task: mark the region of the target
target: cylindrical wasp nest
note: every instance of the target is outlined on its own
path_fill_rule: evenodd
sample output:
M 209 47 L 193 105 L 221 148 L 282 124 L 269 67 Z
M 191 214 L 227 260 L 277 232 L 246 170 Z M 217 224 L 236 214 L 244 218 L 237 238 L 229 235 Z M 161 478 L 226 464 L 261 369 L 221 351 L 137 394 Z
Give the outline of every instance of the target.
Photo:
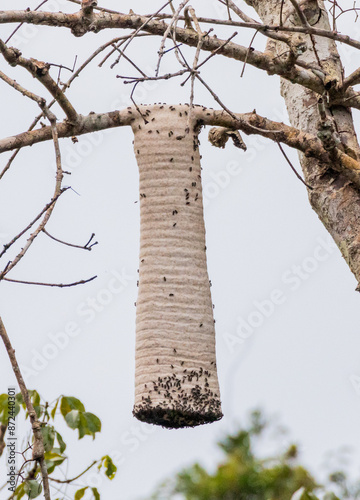
M 189 120 L 189 106 L 183 105 L 140 106 L 139 110 L 131 109 L 135 119 L 132 124 L 134 135 L 134 149 L 139 169 L 140 185 L 140 244 L 139 289 L 136 316 L 136 359 L 134 416 L 140 420 L 170 428 L 178 428 L 198 425 L 218 420 L 222 417 L 219 388 L 216 367 L 214 318 L 207 268 L 201 178 L 200 158 L 196 122 Z

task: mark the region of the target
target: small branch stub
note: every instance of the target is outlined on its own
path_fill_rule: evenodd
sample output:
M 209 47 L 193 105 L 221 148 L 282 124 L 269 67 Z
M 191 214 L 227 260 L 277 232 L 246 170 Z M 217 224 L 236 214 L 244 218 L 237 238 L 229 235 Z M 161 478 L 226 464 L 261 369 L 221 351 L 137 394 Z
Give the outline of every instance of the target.
M 81 7 L 82 10 L 85 15 L 87 15 L 92 14 L 94 7 L 96 7 L 98 3 L 97 0 L 82 0 Z
M 208 138 L 209 142 L 215 147 L 224 148 L 229 138 L 232 138 L 234 146 L 246 151 L 247 148 L 239 132 L 239 131 L 227 128 L 221 127 L 214 127 L 209 130 Z
M 140 113 L 134 108 L 130 110 L 135 118 L 132 125 L 135 138 L 134 149 L 140 176 L 140 244 L 139 291 L 136 303 L 136 352 L 134 416 L 142 421 L 170 428 L 191 427 L 219 420 L 222 416 L 218 381 L 216 369 L 214 318 L 206 260 L 205 231 L 203 214 L 200 157 L 195 119 L 190 119 L 190 107 L 185 105 L 140 106 Z

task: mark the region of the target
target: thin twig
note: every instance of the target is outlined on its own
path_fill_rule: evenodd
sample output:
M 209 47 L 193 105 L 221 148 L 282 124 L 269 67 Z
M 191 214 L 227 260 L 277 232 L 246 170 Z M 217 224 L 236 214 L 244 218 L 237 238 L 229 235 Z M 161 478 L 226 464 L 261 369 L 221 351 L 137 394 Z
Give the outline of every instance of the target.
M 14 35 L 21 27 L 24 23 L 20 23 L 14 30 L 10 35 L 5 42 L 6 45 Z M 47 3 L 48 0 L 44 0 L 36 7 L 32 10 L 36 11 L 43 5 L 46 3 Z
M 0 72 L 0 79 L 1 79 L 6 83 L 12 87 L 26 97 L 27 97 L 36 102 L 40 107 L 44 106 L 46 102 L 44 98 L 38 96 L 32 92 L 26 89 L 19 84 L 14 80 L 10 78 L 5 74 L 1 71 Z
M 132 77 L 120 75 L 116 75 L 117 78 L 120 78 L 124 80 L 123 83 L 126 84 L 132 84 L 136 82 L 138 83 L 140 82 L 149 81 L 168 80 L 175 77 L 180 76 L 192 70 L 190 69 L 184 69 L 178 71 L 174 73 L 167 73 L 167 74 L 155 77 L 147 77 L 149 76 L 141 77 Z
M 143 119 L 145 124 L 149 123 L 148 122 L 147 118 L 146 120 L 146 115 L 144 115 L 141 111 L 139 107 L 135 101 L 133 97 L 135 90 L 140 81 L 136 81 L 132 89 L 130 96 L 130 98 L 134 105 L 136 109 L 140 115 Z
M 92 281 L 97 278 L 97 275 L 95 275 L 88 279 L 82 280 L 81 280 L 71 283 L 66 284 L 58 283 L 52 283 L 40 282 L 30 281 L 20 280 L 9 278 L 3 278 L 4 281 L 16 283 L 20 284 L 35 285 L 52 287 L 56 287 L 63 288 L 76 286 L 81 284 L 85 284 Z
M 56 177 L 55 188 L 53 198 L 54 202 L 50 205 L 46 211 L 42 221 L 34 232 L 30 236 L 24 246 L 14 259 L 0 274 L 0 280 L 4 278 L 17 264 L 24 256 L 38 235 L 46 225 L 51 216 L 57 200 L 61 193 L 61 185 L 63 176 L 63 172 L 61 164 L 61 158 L 58 135 L 56 123 L 56 118 L 51 111 L 44 107 L 44 112 L 49 120 L 51 128 L 52 136 L 55 150 L 56 166 Z
M 152 15 L 146 19 L 146 21 L 142 23 L 142 25 L 133 32 L 129 38 L 123 49 L 124 52 L 131 42 L 137 35 L 141 30 L 145 28 L 148 23 L 168 5 L 171 1 L 172 0 L 169 0 L 156 12 Z M 117 60 L 118 63 L 120 59 L 120 56 Z
M 194 58 L 193 65 L 190 77 L 191 77 L 191 85 L 189 105 L 190 105 L 190 112 L 188 117 L 188 121 L 190 124 L 191 116 L 191 112 L 193 107 L 194 97 L 194 86 L 196 74 L 196 69 L 195 69 L 198 64 L 201 48 L 203 44 L 205 35 L 202 31 L 196 16 L 194 9 L 190 6 L 186 8 L 190 13 L 196 29 L 198 36 L 198 42 Z
M 226 0 L 226 4 L 228 8 L 229 6 L 244 22 L 248 23 L 257 24 L 260 26 L 262 25 L 249 16 L 244 13 L 232 0 Z M 269 38 L 274 39 L 278 41 L 282 41 L 288 44 L 289 42 L 289 38 L 285 35 L 274 33 L 263 32 L 261 33 Z M 222 3 L 225 4 L 224 0 L 218 0 Z
M 130 34 L 125 36 L 119 37 L 111 42 L 107 43 L 105 48 L 110 45 L 112 45 L 113 46 L 109 53 L 106 55 L 98 65 L 98 67 L 102 67 L 103 65 L 106 61 L 117 49 L 119 47 L 129 39 L 135 31 Z M 137 38 L 151 36 L 153 35 L 150 33 L 137 33 Z M 117 46 L 116 44 L 116 43 L 121 40 L 121 41 Z
M 98 244 L 97 240 L 89 245 L 95 235 L 95 233 L 93 233 L 88 241 L 85 245 L 78 245 L 66 242 L 57 238 L 53 236 L 44 228 L 43 231 L 46 235 L 55 241 L 65 245 L 68 246 L 72 247 L 86 250 L 91 251 L 93 246 L 97 245 Z
M 85 470 L 73 478 L 64 480 L 62 480 L 51 477 L 49 479 L 57 483 L 64 484 L 69 484 L 76 480 L 82 476 L 96 464 L 100 461 L 98 460 L 94 460 Z
M 120 55 L 121 56 L 126 60 L 141 74 L 145 77 L 146 75 L 125 53 L 125 52 L 118 47 L 115 47 L 116 51 L 118 51 Z M 110 67 L 111 69 L 115 66 L 116 62 L 114 62 Z
M 195 69 L 197 70 L 206 63 L 210 59 L 213 57 L 223 48 L 238 34 L 238 32 L 234 32 L 229 38 L 216 49 L 207 57 L 199 64 L 197 65 Z
M 159 56 L 155 72 L 155 75 L 158 76 L 159 71 L 162 58 L 164 54 L 164 49 L 166 41 L 167 38 L 169 34 L 181 11 L 189 1 L 190 0 L 184 0 L 179 6 L 176 11 L 174 15 L 173 15 L 170 23 L 167 27 L 164 33 L 161 41 L 160 48 L 158 52 Z
M 252 38 L 249 45 L 246 55 L 243 65 L 243 67 L 240 76 L 242 79 L 245 69 L 248 58 L 248 56 L 251 50 L 252 46 L 252 44 L 258 32 L 258 30 L 257 30 L 252 37 Z
M 19 233 L 8 243 L 3 245 L 3 249 L 0 254 L 0 259 L 12 245 L 25 233 L 31 228 L 34 224 L 47 210 L 49 208 L 54 204 L 62 193 L 66 191 L 70 187 L 66 187 L 61 189 L 60 193 L 47 204 L 45 206 L 42 210 L 24 229 Z
M 282 146 L 279 141 L 276 141 L 281 151 L 287 162 L 296 176 L 309 190 L 313 190 L 313 188 L 305 182 L 296 170 L 294 166 L 292 164 L 285 152 Z

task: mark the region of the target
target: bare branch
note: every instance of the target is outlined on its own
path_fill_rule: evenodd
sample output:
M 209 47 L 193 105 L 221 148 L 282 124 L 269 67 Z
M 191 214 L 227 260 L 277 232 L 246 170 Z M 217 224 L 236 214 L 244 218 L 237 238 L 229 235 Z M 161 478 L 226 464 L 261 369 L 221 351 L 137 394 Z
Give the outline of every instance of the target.
M 20 23 L 15 29 L 9 36 L 5 42 L 5 44 L 7 44 L 17 31 L 20 29 L 23 24 L 24 23 Z M 32 10 L 36 11 L 43 5 L 46 3 L 47 3 L 48 0 L 44 0 L 36 7 Z
M 95 114 L 95 113 L 87 115 L 86 117 L 80 116 L 77 125 L 69 124 L 66 120 L 57 125 L 58 137 L 71 137 L 75 135 L 80 135 L 92 132 L 125 125 L 130 125 L 134 118 L 128 109 L 121 111 L 112 111 L 107 113 Z M 47 126 L 35 130 L 24 132 L 18 135 L 4 139 L 0 139 L 0 152 L 9 151 L 52 139 L 52 134 L 51 127 Z
M 59 239 L 53 236 L 44 228 L 43 231 L 46 235 L 55 241 L 56 241 L 70 247 L 82 249 L 86 250 L 91 251 L 93 246 L 97 245 L 99 243 L 96 241 L 92 243 L 91 242 L 96 234 L 94 233 L 93 232 L 90 238 L 86 244 L 81 246 L 81 245 L 72 244 Z
M 21 56 L 21 52 L 13 47 L 8 48 L 1 39 L 0 42 L 0 51 L 8 63 L 13 66 L 20 65 L 29 71 L 32 76 L 39 80 L 57 101 L 65 113 L 70 122 L 76 122 L 78 117 L 77 113 L 67 98 L 49 74 L 49 64 L 33 59 L 29 60 Z
M 35 101 L 42 109 L 46 103 L 45 99 L 41 97 L 38 96 L 30 91 L 29 91 L 23 87 L 14 80 L 8 77 L 7 75 L 0 71 L 0 79 L 1 79 L 16 90 L 26 97 L 30 98 L 30 99 Z
M 259 28 L 261 27 L 261 24 L 245 14 L 232 0 L 227 0 L 227 5 L 246 23 L 255 24 L 259 25 Z M 282 35 L 280 34 L 262 30 L 257 28 L 257 32 L 259 31 L 264 35 L 272 39 L 279 40 L 277 41 L 282 41 L 288 44 L 289 43 L 289 39 L 286 35 Z M 221 3 L 225 3 L 221 0 Z
M 201 77 L 197 75 L 198 79 L 209 91 L 226 112 L 195 106 L 194 109 L 200 124 L 218 126 L 241 130 L 247 134 L 258 134 L 271 139 L 276 142 L 278 141 L 298 150 L 307 155 L 311 154 L 316 158 L 325 163 L 331 163 L 329 156 L 319 139 L 311 134 L 307 134 L 295 128 L 267 119 L 255 113 L 234 113 L 229 110 Z M 57 125 L 58 137 L 70 137 L 104 129 L 127 125 L 131 124 L 134 119 L 134 109 L 128 108 L 124 110 L 100 114 L 90 114 L 81 118 L 80 124 L 71 126 L 65 121 Z M 0 140 L 0 152 L 8 151 L 19 147 L 23 147 L 51 139 L 51 127 L 44 127 L 40 129 L 28 132 L 6 139 Z M 359 178 L 360 163 L 344 152 L 339 151 L 339 164 L 338 168 L 346 174 L 350 170 Z M 360 187 L 360 178 L 351 180 Z
M 190 0 L 184 0 L 179 6 L 173 15 L 170 23 L 166 28 L 166 29 L 163 34 L 159 51 L 158 52 L 159 56 L 158 61 L 155 72 L 155 76 L 158 76 L 161 60 L 164 54 L 164 49 L 166 40 L 169 35 L 170 32 L 173 27 L 174 23 L 176 23 L 181 11 L 189 1 Z
M 0 280 L 5 278 L 5 277 L 17 264 L 24 256 L 38 235 L 46 225 L 51 216 L 56 203 L 61 193 L 61 185 L 63 176 L 63 172 L 61 164 L 61 158 L 58 137 L 58 133 L 56 125 L 56 118 L 48 109 L 44 107 L 44 111 L 50 122 L 51 132 L 55 150 L 56 166 L 56 177 L 55 188 L 53 198 L 53 202 L 47 209 L 41 222 L 37 228 L 30 236 L 24 246 L 11 263 L 10 262 L 0 274 Z
M 60 12 L 27 11 L 22 10 L 18 11 L 0 11 L 0 24 L 16 22 L 20 22 L 38 25 L 45 25 L 57 27 L 65 27 L 70 28 L 75 36 L 81 36 L 85 34 L 83 25 L 79 13 L 71 14 L 67 14 Z M 360 50 L 360 41 L 339 33 L 309 26 L 308 27 L 298 26 L 268 25 L 256 23 L 251 23 L 222 20 L 199 17 L 199 22 L 256 29 L 262 32 L 295 32 L 315 35 L 335 40 L 354 47 Z M 151 18 L 151 24 L 148 17 L 135 14 L 128 15 L 115 12 L 111 14 L 104 11 L 102 14 L 95 14 L 92 22 L 91 27 L 87 27 L 87 31 L 93 31 L 97 32 L 104 29 L 118 28 L 135 28 L 144 29 L 140 27 L 145 22 L 146 31 L 153 32 L 153 34 L 162 35 L 168 25 L 164 24 Z M 158 19 L 172 17 L 168 15 L 161 15 L 153 14 L 152 17 L 158 17 Z M 185 20 L 184 17 L 179 16 L 178 20 Z
M 76 286 L 81 284 L 85 284 L 97 278 L 97 275 L 85 280 L 81 280 L 71 283 L 67 284 L 63 284 L 39 282 L 20 280 L 13 279 L 7 278 L 3 278 L 4 282 L 5 281 L 21 284 L 35 285 L 53 287 L 57 287 L 61 288 L 70 287 Z
M 279 142 L 277 142 L 278 145 L 280 150 L 285 158 L 290 167 L 295 174 L 296 176 L 308 189 L 313 190 L 313 189 L 310 185 L 305 182 L 296 170 L 294 166 L 292 164 L 290 160 L 286 154 L 283 148 Z
M 19 233 L 8 243 L 3 245 L 3 249 L 0 254 L 0 258 L 4 255 L 9 248 L 24 234 L 28 231 L 41 216 L 44 213 L 54 204 L 62 193 L 69 189 L 67 186 L 66 188 L 62 188 L 60 192 L 56 197 L 56 198 L 51 200 L 33 220 Z
M 100 461 L 97 460 L 94 460 L 85 470 L 76 476 L 70 479 L 62 480 L 51 477 L 49 479 L 57 483 L 64 484 L 69 484 L 75 481 L 82 476 L 96 464 Z
M 298 83 L 320 94 L 323 94 L 323 83 L 312 72 L 301 69 L 296 66 L 289 71 L 288 66 L 280 61 L 274 63 L 271 57 L 258 51 L 253 51 L 248 56 L 248 63 L 266 71 L 270 74 L 277 74 L 293 82 Z M 102 13 L 93 15 L 91 29 L 97 31 L 107 28 L 123 28 L 139 30 L 144 30 L 149 33 L 163 36 L 167 32 L 170 37 L 169 25 L 163 22 L 133 14 L 126 15 Z M 64 26 L 72 29 L 74 34 L 79 34 L 76 30 L 84 27 L 81 23 L 79 14 L 71 14 L 40 12 L 30 12 L 31 16 L 25 11 L 0 12 L 0 22 L 21 21 L 36 24 L 43 24 L 55 26 Z M 297 32 L 328 37 L 360 48 L 360 42 L 353 40 L 346 36 L 312 27 L 267 26 L 258 24 L 240 23 L 226 21 L 222 23 L 234 26 L 241 26 L 261 30 Z M 240 45 L 229 43 L 221 49 L 218 53 L 244 62 L 248 49 Z M 173 34 L 177 41 L 196 47 L 198 40 L 197 34 L 191 30 L 177 27 Z M 207 37 L 203 45 L 203 50 L 212 51 L 218 48 L 225 41 L 212 37 Z M 203 22 L 200 17 L 198 22 Z M 353 105 L 351 101 L 347 105 Z
M 346 91 L 350 86 L 352 86 L 360 84 L 360 67 L 357 69 L 347 77 L 344 81 L 341 89 L 342 91 Z
M 148 18 L 145 18 L 142 23 L 138 26 L 134 26 L 135 30 L 131 35 L 128 40 L 123 49 L 124 52 L 126 48 L 127 48 L 132 41 L 138 34 L 141 30 L 146 29 L 147 26 L 153 18 L 154 17 L 159 13 L 170 3 L 171 3 L 171 0 L 170 0 L 165 4 L 156 12 Z

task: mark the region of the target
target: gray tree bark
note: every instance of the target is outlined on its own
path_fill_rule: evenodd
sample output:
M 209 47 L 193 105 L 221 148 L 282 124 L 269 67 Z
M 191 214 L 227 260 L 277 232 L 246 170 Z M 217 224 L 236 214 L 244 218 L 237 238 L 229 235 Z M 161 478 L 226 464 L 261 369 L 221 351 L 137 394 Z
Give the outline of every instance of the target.
M 336 164 L 338 160 L 335 157 L 331 167 L 312 157 L 299 152 L 300 163 L 306 180 L 314 189 L 308 192 L 311 205 L 339 248 L 345 260 L 356 277 L 358 284 L 357 290 L 360 290 L 360 191 L 344 174 L 339 172 Z M 301 58 L 308 63 L 321 67 L 324 74 L 324 100 L 331 98 L 343 80 L 343 70 L 335 42 L 328 38 L 293 33 L 294 44 L 305 43 L 307 48 Z M 281 79 L 281 92 L 286 104 L 291 124 L 295 127 L 314 135 L 318 133 L 320 117 L 318 106 L 318 94 L 300 85 Z M 333 124 L 335 134 L 341 142 L 343 150 L 359 161 L 360 151 L 355 132 L 351 109 L 343 106 L 331 106 L 326 111 L 328 121 Z M 327 30 L 331 30 L 327 13 L 322 0 L 305 0 L 299 4 L 310 25 Z M 279 23 L 281 2 L 274 0 L 246 0 L 248 4 L 254 7 L 264 23 Z M 292 3 L 288 0 L 284 2 L 282 18 L 284 25 L 301 25 L 301 21 L 295 12 Z M 270 41 L 266 49 L 276 55 L 288 53 L 288 47 L 281 42 Z

